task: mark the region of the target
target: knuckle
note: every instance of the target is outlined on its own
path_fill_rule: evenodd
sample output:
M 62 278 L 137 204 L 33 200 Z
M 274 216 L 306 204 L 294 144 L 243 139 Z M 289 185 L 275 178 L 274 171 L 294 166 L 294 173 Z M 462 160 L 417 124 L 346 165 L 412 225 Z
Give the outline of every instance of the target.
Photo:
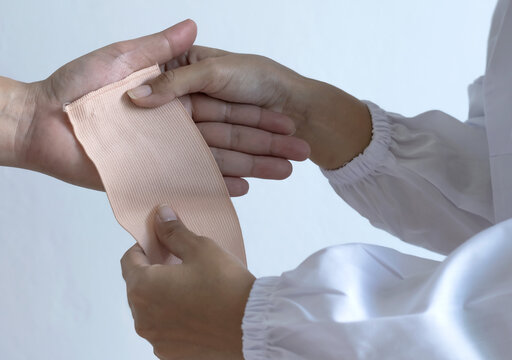
M 206 58 L 200 61 L 202 64 L 204 66 L 208 68 L 212 69 L 217 66 L 218 66 L 218 63 L 214 57 L 208 57 L 210 58 Z
M 178 221 L 170 221 L 165 224 L 165 227 L 163 231 L 163 235 L 169 240 L 172 240 L 180 236 L 182 229 Z
M 148 339 L 148 340 L 152 338 L 154 332 L 147 322 L 137 319 L 136 319 L 134 323 L 135 332 L 141 337 Z
M 240 146 L 241 142 L 241 135 L 242 135 L 239 127 L 235 126 L 231 126 L 231 143 L 230 145 L 231 149 L 236 149 Z
M 117 42 L 112 43 L 105 49 L 108 50 L 108 53 L 114 60 L 119 58 L 125 55 L 127 51 L 127 45 L 126 41 L 119 41 Z
M 195 244 L 199 247 L 203 248 L 204 247 L 211 247 L 215 245 L 215 242 L 210 238 L 203 236 L 196 236 L 195 239 Z
M 157 78 L 151 83 L 152 88 L 154 93 L 164 93 L 168 96 L 174 98 L 177 96 L 176 92 L 174 88 L 175 81 L 175 71 L 172 69 L 164 72 Z
M 192 46 L 192 47 L 186 54 L 187 63 L 190 64 L 196 63 L 200 61 L 201 61 L 200 50 L 201 49 L 196 46 Z
M 126 40 L 122 40 L 124 41 L 118 41 L 113 43 L 109 45 L 109 49 L 110 48 L 116 51 L 121 54 L 127 52 L 129 47 L 129 42 Z
M 190 232 L 190 231 L 180 224 L 180 225 L 176 227 L 171 231 L 166 234 L 166 239 L 168 244 L 172 247 L 179 246 L 180 248 L 187 247 L 190 251 L 194 251 L 196 246 L 196 242 L 194 241 L 195 235 Z
M 139 289 L 133 287 L 128 289 L 127 290 L 127 295 L 129 303 L 130 303 L 135 309 L 145 305 L 145 297 L 141 293 Z
M 174 360 L 174 359 L 178 360 L 179 358 L 174 355 L 176 354 L 168 354 L 163 348 L 160 344 L 155 344 L 153 348 L 153 352 L 156 357 L 163 360 L 163 359 L 168 360 Z
M 127 253 L 128 255 L 128 252 L 125 252 L 123 256 L 121 257 L 120 262 L 121 266 L 127 262 L 128 257 Z
M 121 68 L 121 74 L 124 74 L 128 72 L 132 72 L 135 70 L 132 65 L 133 61 L 133 52 L 130 51 L 130 47 L 128 41 L 122 41 L 111 44 L 109 47 L 110 53 L 113 58 L 114 67 Z
M 210 77 L 210 79 L 214 79 L 218 77 L 222 74 L 222 71 L 223 67 L 221 62 L 219 62 L 217 58 L 208 58 L 202 61 L 202 62 L 205 67 L 207 71 L 207 73 Z
M 145 271 L 133 271 L 130 275 L 130 280 L 127 284 L 127 296 L 130 302 L 135 307 L 143 306 L 147 303 L 148 293 L 148 286 L 149 278 Z
M 175 73 L 173 69 L 169 69 L 171 70 L 166 71 L 161 74 L 161 78 L 162 82 L 169 85 L 170 84 L 172 84 L 175 78 Z

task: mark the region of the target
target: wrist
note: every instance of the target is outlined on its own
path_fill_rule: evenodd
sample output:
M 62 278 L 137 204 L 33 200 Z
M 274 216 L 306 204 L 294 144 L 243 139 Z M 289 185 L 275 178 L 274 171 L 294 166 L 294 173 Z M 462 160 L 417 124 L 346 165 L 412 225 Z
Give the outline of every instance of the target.
M 295 120 L 297 129 L 296 135 L 308 142 L 311 148 L 311 154 L 310 159 L 318 165 L 326 169 L 335 169 L 343 166 L 365 150 L 371 141 L 372 131 L 371 116 L 366 104 L 338 88 L 322 82 L 306 78 L 302 78 L 292 87 L 293 91 L 288 107 L 289 115 Z
M 0 77 L 0 166 L 22 167 L 23 163 L 23 158 L 22 154 L 25 141 L 25 136 L 34 114 L 35 110 L 35 90 L 33 84 L 22 83 L 5 77 Z
M 256 279 L 250 272 L 246 271 L 241 277 L 243 280 L 239 282 L 238 293 L 231 298 L 236 300 L 236 302 L 232 304 L 230 315 L 232 316 L 230 321 L 232 327 L 223 331 L 227 344 L 226 348 L 231 349 L 235 359 L 239 356 L 243 360 L 243 331 L 242 333 L 243 321 L 247 305 L 252 288 Z

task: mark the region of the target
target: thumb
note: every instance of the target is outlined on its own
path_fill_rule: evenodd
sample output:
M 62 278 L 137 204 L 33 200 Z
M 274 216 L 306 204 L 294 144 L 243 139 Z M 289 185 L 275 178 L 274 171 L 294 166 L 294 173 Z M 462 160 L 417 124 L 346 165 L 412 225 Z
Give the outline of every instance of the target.
M 159 241 L 173 254 L 185 262 L 193 256 L 195 252 L 197 244 L 197 235 L 188 230 L 182 222 L 178 219 L 176 215 L 170 207 L 166 205 L 162 205 L 158 207 L 155 217 L 155 230 Z

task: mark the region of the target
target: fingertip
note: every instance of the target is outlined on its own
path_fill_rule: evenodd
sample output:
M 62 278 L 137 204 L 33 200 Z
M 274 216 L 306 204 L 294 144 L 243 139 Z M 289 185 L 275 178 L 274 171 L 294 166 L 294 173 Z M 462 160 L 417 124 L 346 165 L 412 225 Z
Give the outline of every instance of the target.
M 239 197 L 247 194 L 249 190 L 249 183 L 244 179 L 242 178 L 224 177 L 226 184 L 230 196 L 233 197 Z
M 169 206 L 164 204 L 157 207 L 155 216 L 156 232 L 157 238 L 161 245 L 184 262 L 188 261 L 195 253 L 195 239 L 198 237 L 186 227 Z
M 310 155 L 310 147 L 308 143 L 302 139 L 292 136 L 278 136 L 273 138 L 272 154 L 273 156 L 295 161 L 303 161 L 307 159 Z
M 197 35 L 197 25 L 192 19 L 187 19 L 165 30 L 164 31 L 164 35 L 169 38 L 169 43 L 173 45 L 173 57 L 176 57 L 187 51 L 191 47 L 195 40 Z
M 143 107 L 145 108 L 152 107 L 147 105 L 147 101 L 145 101 L 141 99 L 134 98 L 132 97 L 127 93 L 128 97 L 129 97 L 131 102 L 135 105 L 139 107 Z
M 291 175 L 293 171 L 293 167 L 290 161 L 283 161 L 280 165 L 280 179 L 282 180 L 287 178 Z
M 263 171 L 262 174 L 264 175 L 263 178 L 278 180 L 283 180 L 289 177 L 293 170 L 293 166 L 289 160 L 281 159 L 276 158 L 271 168 L 267 170 L 268 172 L 266 175 Z
M 175 213 L 169 205 L 165 204 L 162 204 L 157 207 L 154 217 L 154 225 L 157 236 L 160 241 L 165 237 L 169 230 L 175 228 L 177 224 L 177 217 Z
M 248 181 L 244 179 L 241 179 L 240 183 L 240 187 L 239 189 L 240 191 L 238 196 L 242 196 L 247 194 L 249 190 L 249 186 L 250 188 Z
M 132 103 L 139 107 L 143 107 L 148 108 L 155 107 L 159 106 L 163 104 L 158 98 L 158 96 L 154 96 L 153 90 L 153 86 L 150 84 L 144 84 L 129 90 L 126 93 Z
M 284 135 L 293 135 L 296 131 L 296 127 L 294 121 L 289 117 L 283 114 L 278 113 L 274 113 L 274 126 L 271 127 L 267 130 Z
M 184 21 L 184 22 L 192 24 L 189 26 L 192 26 L 195 30 L 196 34 L 198 29 L 197 23 L 193 20 L 194 19 L 189 18 L 185 20 Z
M 283 133 L 286 135 L 294 135 L 296 131 L 296 127 L 294 122 L 291 118 L 287 117 L 284 119 L 286 119 L 283 123 Z
M 145 98 L 151 95 L 153 91 L 151 85 L 147 84 L 145 84 L 134 88 L 127 91 L 127 95 L 133 100 L 138 100 L 142 98 Z
M 293 135 L 296 131 L 296 127 L 294 121 L 288 116 L 281 113 L 274 112 L 272 111 L 268 111 L 266 117 L 265 121 L 262 121 L 260 128 L 269 131 L 283 135 Z
M 192 30 L 197 31 L 197 24 L 193 19 L 189 18 L 188 18 L 174 25 L 173 27 L 188 27 Z
M 292 160 L 299 161 L 304 161 L 308 159 L 310 157 L 311 153 L 311 148 L 309 144 L 304 140 L 299 138 L 295 138 L 298 140 L 297 145 L 297 150 L 296 148 L 297 154 L 297 158 Z
M 137 95 L 133 95 L 133 89 L 127 91 L 127 95 L 132 103 L 139 107 L 146 108 L 153 108 L 161 106 L 175 99 L 174 97 L 170 96 L 170 94 L 161 94 L 153 93 L 148 96 L 137 97 Z
M 162 224 L 173 221 L 177 221 L 177 217 L 173 210 L 167 205 L 163 204 L 158 206 L 155 216 L 157 223 Z

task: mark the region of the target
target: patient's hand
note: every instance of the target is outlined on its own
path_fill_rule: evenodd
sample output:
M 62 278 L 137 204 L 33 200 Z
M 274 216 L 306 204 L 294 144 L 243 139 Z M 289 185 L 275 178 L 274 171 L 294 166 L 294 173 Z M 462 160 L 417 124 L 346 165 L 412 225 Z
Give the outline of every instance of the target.
M 76 185 L 98 189 L 104 188 L 95 167 L 75 137 L 67 116 L 62 110 L 62 105 L 105 85 L 122 79 L 133 72 L 157 63 L 164 64 L 186 52 L 193 44 L 196 34 L 196 24 L 189 20 L 156 34 L 132 40 L 115 43 L 90 53 L 67 64 L 43 81 L 25 85 L 25 106 L 16 131 L 15 152 L 16 163 L 8 164 L 45 173 Z M 232 104 L 198 95 L 182 99 L 209 144 L 225 178 L 230 194 L 236 196 L 245 194 L 249 188 L 247 182 L 240 178 L 249 176 L 278 179 L 286 178 L 291 172 L 291 164 L 285 159 L 302 160 L 308 157 L 309 147 L 302 141 L 287 135 L 294 131 L 294 123 L 285 116 L 255 107 Z
M 127 287 L 128 299 L 134 320 L 137 333 L 148 340 L 153 345 L 155 354 L 162 359 L 220 360 L 243 359 L 242 350 L 242 320 L 247 300 L 255 278 L 236 258 L 223 250 L 211 240 L 191 233 L 175 216 L 170 208 L 160 208 L 155 221 L 155 229 L 160 241 L 169 251 L 183 260 L 181 265 L 151 265 L 141 248 L 137 245 L 128 250 L 121 261 L 123 273 Z

